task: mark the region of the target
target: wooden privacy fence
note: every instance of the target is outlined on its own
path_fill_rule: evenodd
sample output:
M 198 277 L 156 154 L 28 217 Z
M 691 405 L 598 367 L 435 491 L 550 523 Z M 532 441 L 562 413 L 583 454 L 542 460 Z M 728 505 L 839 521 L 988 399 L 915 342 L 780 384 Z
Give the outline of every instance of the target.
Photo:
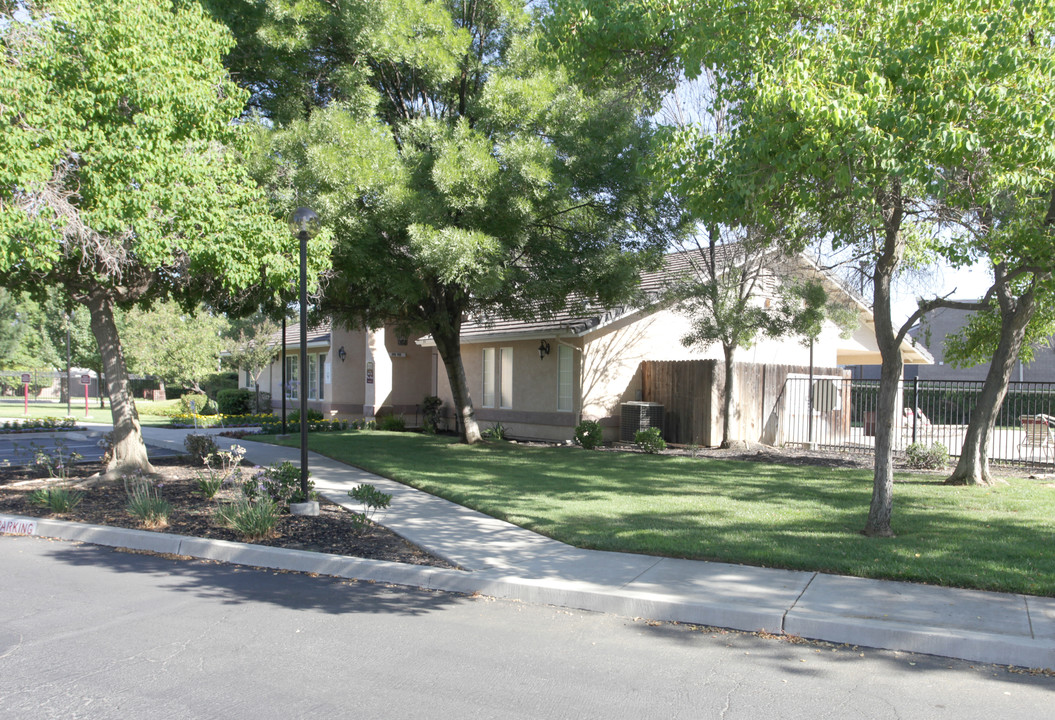
M 734 363 L 733 398 L 730 439 L 775 445 L 815 442 L 818 436 L 835 437 L 848 434 L 850 429 L 850 371 L 839 368 L 817 367 L 812 368 L 813 384 L 809 383 L 811 367 L 770 364 Z M 688 361 L 647 361 L 642 364 L 642 400 L 664 405 L 664 437 L 668 442 L 712 446 L 720 444 L 722 437 L 722 404 L 725 390 L 724 363 L 718 360 L 692 360 Z

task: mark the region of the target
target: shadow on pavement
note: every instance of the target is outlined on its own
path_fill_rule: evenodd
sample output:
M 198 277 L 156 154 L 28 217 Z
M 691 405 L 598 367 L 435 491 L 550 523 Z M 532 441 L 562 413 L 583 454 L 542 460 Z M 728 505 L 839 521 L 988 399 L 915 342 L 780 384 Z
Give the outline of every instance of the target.
M 76 545 L 58 544 L 47 554 L 56 560 L 80 567 L 91 566 L 117 573 L 153 574 L 159 586 L 174 592 L 191 593 L 198 597 L 218 600 L 226 604 L 268 603 L 289 609 L 333 614 L 354 613 L 394 614 L 416 616 L 445 609 L 464 602 L 466 598 L 458 594 L 260 568 L 236 566 L 214 561 L 181 558 L 80 544 Z M 47 542 L 26 537 L 25 541 Z

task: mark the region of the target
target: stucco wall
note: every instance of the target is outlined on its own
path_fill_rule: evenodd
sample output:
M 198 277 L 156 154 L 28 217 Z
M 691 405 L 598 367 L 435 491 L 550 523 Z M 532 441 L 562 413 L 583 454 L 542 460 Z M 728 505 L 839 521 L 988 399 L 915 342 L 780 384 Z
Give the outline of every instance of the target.
M 462 355 L 464 369 L 478 424 L 485 430 L 500 422 L 509 435 L 513 437 L 561 441 L 571 439 L 577 415 L 574 411 L 557 411 L 558 357 L 559 343 L 557 338 L 549 338 L 550 353 L 540 359 L 538 350 L 540 339 L 463 344 Z M 501 383 L 500 352 L 501 348 L 511 348 L 513 375 L 511 408 L 499 408 L 499 389 Z M 495 352 L 496 386 L 495 407 L 484 407 L 483 378 L 483 348 L 493 348 Z M 437 395 L 444 401 L 446 413 L 453 416 L 453 399 L 444 364 L 438 360 Z M 578 351 L 573 350 L 573 377 L 577 377 L 580 359 Z M 561 341 L 578 347 L 582 341 L 570 339 Z M 574 407 L 578 407 L 577 395 Z
M 716 344 L 704 349 L 686 348 L 679 340 L 689 329 L 688 319 L 676 312 L 664 310 L 656 313 L 631 316 L 581 338 L 547 338 L 551 353 L 540 360 L 538 350 L 540 339 L 463 343 L 462 357 L 468 387 L 478 422 L 484 431 L 499 421 L 511 437 L 559 441 L 570 440 L 580 417 L 599 420 L 606 425 L 606 440 L 616 438 L 620 403 L 641 399 L 642 386 L 641 363 L 645 360 L 721 359 L 721 346 Z M 511 408 L 484 407 L 482 367 L 484 347 L 495 349 L 496 367 L 500 365 L 499 350 L 505 347 L 513 349 L 513 400 Z M 735 357 L 738 362 L 799 364 L 809 363 L 809 348 L 795 338 L 762 339 L 753 347 L 740 350 Z M 558 355 L 561 343 L 572 347 L 573 373 L 576 382 L 572 411 L 557 411 Z M 814 365 L 835 365 L 838 330 L 828 325 L 815 345 Z M 439 362 L 438 393 L 449 415 L 453 415 L 453 402 L 445 367 Z
M 330 347 L 309 347 L 308 354 L 325 353 L 330 372 L 330 382 L 324 385 L 324 400 L 309 400 L 309 408 L 320 410 L 327 417 L 351 418 L 363 418 L 368 392 L 372 394 L 369 411 L 394 412 L 407 415 L 408 422 L 415 422 L 416 412 L 425 396 L 432 392 L 432 349 L 420 347 L 411 340 L 404 346 L 399 345 L 396 333 L 390 328 L 367 333 L 362 330 L 350 330 L 335 326 L 332 330 Z M 281 360 L 276 360 L 260 377 L 261 389 L 271 392 L 273 408 L 277 411 L 281 406 Z M 367 383 L 367 362 L 373 362 L 373 383 Z M 300 406 L 298 401 L 287 401 L 287 412 Z M 300 356 L 297 348 L 289 347 L 286 356 Z M 346 359 L 341 361 L 338 350 L 343 347 Z
M 689 332 L 689 319 L 670 309 L 648 315 L 628 318 L 587 336 L 584 353 L 582 414 L 584 418 L 600 420 L 614 428 L 619 415 L 619 404 L 642 399 L 641 362 L 647 360 L 671 361 L 697 359 L 723 359 L 721 344 L 715 343 L 705 348 L 686 348 L 680 339 Z M 734 356 L 734 362 L 758 363 L 809 364 L 810 349 L 797 338 L 762 338 L 752 347 L 739 349 Z M 828 323 L 814 345 L 814 365 L 835 365 L 838 328 Z M 614 437 L 615 429 L 608 429 L 605 434 Z

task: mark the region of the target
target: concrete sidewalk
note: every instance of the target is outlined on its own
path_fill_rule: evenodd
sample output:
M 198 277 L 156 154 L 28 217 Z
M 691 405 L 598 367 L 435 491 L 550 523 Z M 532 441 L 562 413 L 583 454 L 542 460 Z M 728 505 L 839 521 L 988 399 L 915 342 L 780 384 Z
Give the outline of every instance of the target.
M 975 591 L 738 565 L 578 549 L 395 482 L 311 453 L 308 461 L 317 490 L 330 501 L 355 509 L 345 492 L 365 481 L 394 496 L 383 525 L 462 569 L 447 570 L 142 532 L 39 520 L 32 533 L 256 565 L 493 596 L 623 615 L 806 637 L 814 639 L 1035 668 L 1055 668 L 1055 598 Z M 219 445 L 243 444 L 251 461 L 261 465 L 288 460 L 299 464 L 299 449 L 217 438 Z M 187 431 L 143 429 L 148 444 L 180 449 Z

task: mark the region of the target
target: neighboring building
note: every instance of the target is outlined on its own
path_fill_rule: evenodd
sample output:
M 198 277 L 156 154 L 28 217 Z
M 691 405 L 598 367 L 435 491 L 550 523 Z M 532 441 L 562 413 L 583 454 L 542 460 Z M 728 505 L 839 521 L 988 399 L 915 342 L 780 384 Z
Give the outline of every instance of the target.
M 984 380 L 991 364 L 987 362 L 967 368 L 957 368 L 945 362 L 945 338 L 959 332 L 967 323 L 972 313 L 968 311 L 948 308 L 938 308 L 924 316 L 912 332 L 928 349 L 935 359 L 934 365 L 912 368 L 911 372 L 906 369 L 906 378 L 918 377 L 922 380 Z M 1017 362 L 1011 377 L 1011 381 L 1030 382 L 1055 382 L 1055 350 L 1050 340 L 1048 345 L 1035 349 L 1033 361 L 1029 363 Z

